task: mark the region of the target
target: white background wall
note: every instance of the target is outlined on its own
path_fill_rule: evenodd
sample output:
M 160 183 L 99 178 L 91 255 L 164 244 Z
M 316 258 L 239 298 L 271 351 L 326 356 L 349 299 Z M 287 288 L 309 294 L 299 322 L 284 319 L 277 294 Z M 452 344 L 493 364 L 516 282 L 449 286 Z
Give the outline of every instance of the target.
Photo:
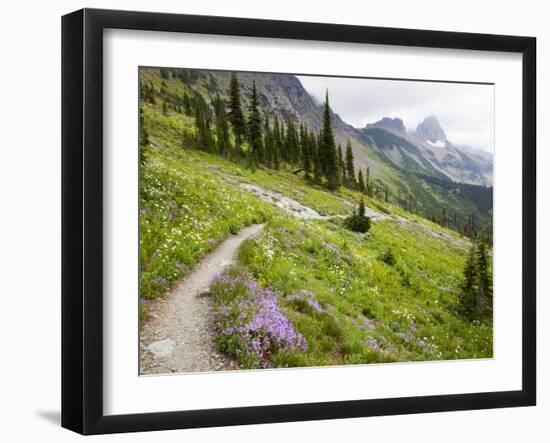
M 183 2 L 133 0 L 32 2 L 20 0 L 3 3 L 0 46 L 0 309 L 0 438 L 4 441 L 75 441 L 83 438 L 59 427 L 60 395 L 60 15 L 82 7 L 143 10 L 323 22 L 537 36 L 538 42 L 539 227 L 550 222 L 549 180 L 542 177 L 542 169 L 550 173 L 549 155 L 542 156 L 543 137 L 550 118 L 550 97 L 542 79 L 550 74 L 550 32 L 545 2 L 530 0 L 518 2 L 463 0 L 459 2 L 394 0 L 365 2 L 346 0 L 336 2 L 215 0 Z M 544 320 L 549 304 L 544 296 L 550 288 L 548 273 L 550 247 L 548 234 L 539 229 L 539 275 L 546 271 L 539 279 L 539 407 L 527 408 L 314 422 L 136 434 L 96 437 L 94 441 L 166 442 L 171 441 L 231 442 L 252 441 L 272 442 L 289 441 L 406 441 L 415 442 L 514 441 L 547 442 L 550 437 L 550 390 L 548 381 L 550 328 Z

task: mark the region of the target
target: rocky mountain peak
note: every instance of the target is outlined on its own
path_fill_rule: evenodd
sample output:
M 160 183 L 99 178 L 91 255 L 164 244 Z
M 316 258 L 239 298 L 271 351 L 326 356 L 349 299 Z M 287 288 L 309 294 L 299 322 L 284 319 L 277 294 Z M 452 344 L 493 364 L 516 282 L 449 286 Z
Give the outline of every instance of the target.
M 436 116 L 432 115 L 425 118 L 417 127 L 415 134 L 415 136 L 423 140 L 428 141 L 432 143 L 443 142 L 447 142 L 446 134 L 445 133 L 440 125 L 438 120 Z
M 402 133 L 406 133 L 406 129 L 402 119 L 396 118 L 385 117 L 373 124 L 367 124 L 367 128 L 372 127 L 380 127 L 393 130 Z

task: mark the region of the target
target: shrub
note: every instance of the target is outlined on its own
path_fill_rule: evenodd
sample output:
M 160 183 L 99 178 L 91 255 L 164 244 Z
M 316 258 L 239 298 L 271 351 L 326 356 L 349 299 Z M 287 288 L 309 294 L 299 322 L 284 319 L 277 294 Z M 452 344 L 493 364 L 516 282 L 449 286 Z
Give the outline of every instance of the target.
M 370 319 L 377 319 L 378 317 L 378 313 L 375 307 L 371 306 L 363 306 L 361 310 L 361 313 L 366 317 Z
M 365 233 L 369 231 L 371 225 L 370 218 L 365 215 L 365 208 L 364 201 L 362 198 L 357 211 L 347 218 L 346 218 L 344 223 L 346 227 L 352 231 L 361 233 Z
M 336 319 L 329 314 L 325 313 L 321 315 L 322 323 L 322 328 L 323 332 L 329 336 L 335 338 L 333 339 L 339 340 L 343 338 L 344 332 L 341 326 Z
M 379 259 L 383 262 L 391 266 L 395 265 L 396 261 L 396 259 L 392 248 L 388 248 L 380 255 Z

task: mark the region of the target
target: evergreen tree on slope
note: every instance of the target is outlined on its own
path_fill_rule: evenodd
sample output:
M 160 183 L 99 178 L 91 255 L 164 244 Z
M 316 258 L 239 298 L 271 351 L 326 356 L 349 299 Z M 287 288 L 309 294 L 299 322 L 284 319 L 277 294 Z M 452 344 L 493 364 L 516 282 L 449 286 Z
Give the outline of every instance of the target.
M 248 127 L 249 142 L 250 148 L 249 150 L 250 160 L 253 164 L 257 166 L 259 162 L 263 162 L 263 146 L 261 122 L 261 118 L 258 106 L 258 99 L 255 81 L 253 81 L 252 94 L 250 104 Z
M 240 89 L 237 77 L 235 73 L 232 73 L 230 78 L 229 103 L 229 120 L 232 126 L 236 140 L 236 144 L 239 150 L 241 149 L 242 139 L 245 133 L 245 119 L 242 110 L 240 94 Z
M 347 186 L 351 188 L 356 188 L 356 181 L 355 176 L 356 178 L 354 167 L 354 159 L 351 142 L 349 139 L 346 146 L 346 166 Z
M 323 118 L 323 124 L 319 146 L 319 152 L 323 173 L 327 180 L 327 187 L 329 190 L 333 190 L 337 189 L 339 185 L 338 178 L 338 174 L 336 146 L 332 127 L 329 102 L 328 91 L 327 89 Z

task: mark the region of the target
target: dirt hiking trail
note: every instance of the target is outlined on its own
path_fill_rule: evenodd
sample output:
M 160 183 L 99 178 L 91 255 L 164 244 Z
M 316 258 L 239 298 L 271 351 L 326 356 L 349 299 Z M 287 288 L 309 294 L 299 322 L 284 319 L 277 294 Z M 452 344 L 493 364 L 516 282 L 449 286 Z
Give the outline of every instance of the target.
M 149 318 L 142 327 L 140 338 L 140 374 L 159 374 L 237 369 L 238 367 L 234 360 L 228 356 L 217 351 L 214 344 L 214 309 L 212 299 L 206 295 L 215 277 L 235 262 L 240 245 L 246 240 L 259 234 L 266 224 L 258 224 L 244 228 L 237 234 L 227 239 L 211 252 L 186 276 L 181 280 L 162 298 L 150 303 Z

